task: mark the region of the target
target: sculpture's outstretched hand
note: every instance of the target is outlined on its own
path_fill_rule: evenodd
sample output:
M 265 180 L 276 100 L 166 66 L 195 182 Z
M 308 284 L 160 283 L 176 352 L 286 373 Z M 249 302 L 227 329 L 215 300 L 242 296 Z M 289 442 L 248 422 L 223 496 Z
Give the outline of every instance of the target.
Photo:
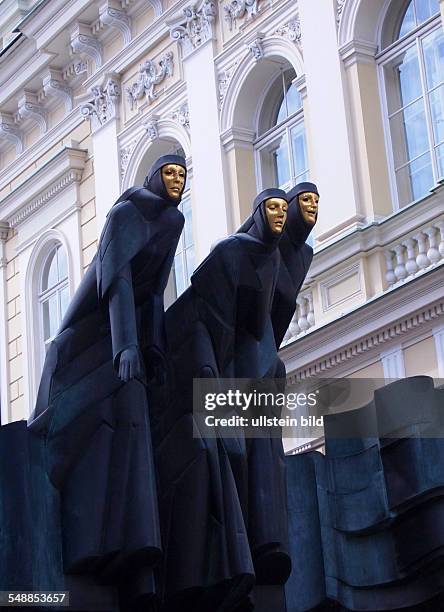
M 141 378 L 143 375 L 143 369 L 142 360 L 138 348 L 134 346 L 132 346 L 121 352 L 119 366 L 119 377 L 122 381 L 126 382 L 135 378 Z

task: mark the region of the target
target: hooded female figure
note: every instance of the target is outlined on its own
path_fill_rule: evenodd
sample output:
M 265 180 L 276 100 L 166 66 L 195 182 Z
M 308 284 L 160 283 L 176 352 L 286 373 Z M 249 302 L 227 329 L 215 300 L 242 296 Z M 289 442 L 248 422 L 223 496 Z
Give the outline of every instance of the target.
M 163 586 L 168 611 L 249 610 L 246 599 L 256 577 L 262 583 L 282 584 L 289 575 L 290 563 L 286 548 L 286 508 L 282 440 L 265 440 L 258 446 L 250 445 L 240 430 L 234 438 L 210 438 L 201 433 L 193 415 L 193 378 L 274 378 L 283 368 L 278 358 L 271 314 L 274 293 L 280 270 L 279 242 L 284 229 L 288 205 L 284 191 L 270 188 L 255 199 L 255 209 L 245 232 L 234 234 L 218 244 L 192 275 L 191 285 L 166 312 L 166 321 L 170 366 L 169 395 L 163 407 L 158 401 L 153 416 L 156 460 L 159 476 L 159 492 L 164 550 Z
M 317 220 L 318 212 L 319 193 L 316 184 L 309 182 L 303 182 L 298 184 L 288 192 L 286 196 L 289 203 L 287 222 L 279 244 L 279 249 L 281 257 L 280 271 L 273 302 L 272 315 L 276 344 L 279 348 L 296 310 L 296 300 L 312 261 L 313 255 L 313 248 L 305 243 Z
M 45 437 L 48 476 L 61 495 L 65 573 L 95 573 L 103 580 L 124 583 L 130 575 L 136 580 L 140 571 L 145 572 L 144 580 L 138 580 L 142 593 L 154 592 L 152 567 L 158 562 L 161 552 L 158 511 L 147 398 L 147 381 L 155 375 L 160 378 L 165 349 L 163 296 L 185 219 L 178 209 L 186 178 L 185 160 L 181 156 L 169 155 L 160 158 L 152 167 L 142 188 L 131 188 L 120 197 L 108 214 L 96 254 L 70 305 L 60 328 L 47 353 L 35 410 L 29 420 L 29 428 Z

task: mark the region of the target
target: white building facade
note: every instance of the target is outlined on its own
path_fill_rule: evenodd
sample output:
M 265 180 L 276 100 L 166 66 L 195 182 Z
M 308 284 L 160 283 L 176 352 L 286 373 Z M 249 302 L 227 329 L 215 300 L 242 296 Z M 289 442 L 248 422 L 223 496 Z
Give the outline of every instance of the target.
M 180 151 L 188 159 L 189 179 L 182 207 L 186 221 L 167 292 L 169 303 L 187 286 L 191 272 L 218 240 L 235 230 L 250 212 L 256 192 L 275 185 L 287 189 L 304 179 L 316 182 L 321 195 L 319 220 L 312 239 L 316 254 L 281 351 L 291 381 L 316 376 L 387 379 L 422 374 L 444 378 L 444 61 L 443 2 L 429 0 L 201 0 L 196 2 L 169 0 L 4 0 L 0 7 L 0 395 L 2 424 L 28 417 L 34 405 L 46 346 L 58 329 L 63 313 L 93 256 L 107 211 L 124 189 L 142 181 L 151 163 L 162 154 Z

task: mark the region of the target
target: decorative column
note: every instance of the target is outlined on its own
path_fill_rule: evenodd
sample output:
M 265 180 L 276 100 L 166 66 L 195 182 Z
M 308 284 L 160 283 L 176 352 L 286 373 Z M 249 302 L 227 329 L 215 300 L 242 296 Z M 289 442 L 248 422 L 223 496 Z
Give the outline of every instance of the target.
M 390 186 L 384 134 L 380 100 L 380 91 L 375 57 L 377 48 L 374 44 L 358 41 L 351 41 L 341 47 L 339 51 L 344 68 L 344 77 L 345 91 L 349 91 L 350 119 L 356 152 L 356 174 L 359 185 L 359 195 L 362 207 L 368 220 L 378 219 L 392 212 L 393 208 Z
M 1 222 L 0 225 L 0 398 L 1 420 L 1 425 L 8 423 L 10 419 L 9 394 L 9 360 L 7 318 L 7 298 L 6 294 L 7 286 L 7 275 L 6 270 L 7 262 L 5 248 L 9 228 L 8 224 Z
M 213 41 L 215 37 L 214 24 L 217 13 L 217 3 L 212 0 L 204 0 L 199 3 L 185 8 L 181 19 L 169 23 L 172 40 L 178 41 L 181 47 L 188 99 L 191 147 L 191 152 L 193 163 L 193 223 L 196 230 L 196 263 L 200 262 L 209 252 L 213 244 L 228 234 L 227 209 L 227 190 L 225 185 L 219 127 L 218 105 L 219 93 L 215 74 Z
M 120 194 L 120 169 L 118 145 L 117 141 L 120 89 L 119 81 L 117 75 L 106 75 L 102 85 L 93 86 L 91 90 L 92 96 L 92 101 L 81 106 L 80 110 L 84 118 L 91 121 L 92 137 L 94 156 L 94 174 L 96 198 L 96 213 L 98 234 L 102 230 L 108 211 Z
M 333 1 L 315 2 L 311 0 L 298 0 L 309 108 L 307 127 L 308 137 L 311 141 L 311 179 L 319 185 L 322 210 L 317 227 L 317 241 L 322 242 L 341 232 L 361 225 L 365 217 L 360 207 L 354 174 L 352 149 L 353 145 L 349 136 L 348 116 L 341 62 L 338 51 L 335 4 Z
M 381 361 L 383 366 L 384 376 L 385 380 L 405 378 L 405 365 L 403 352 L 401 346 L 398 346 L 380 354 Z

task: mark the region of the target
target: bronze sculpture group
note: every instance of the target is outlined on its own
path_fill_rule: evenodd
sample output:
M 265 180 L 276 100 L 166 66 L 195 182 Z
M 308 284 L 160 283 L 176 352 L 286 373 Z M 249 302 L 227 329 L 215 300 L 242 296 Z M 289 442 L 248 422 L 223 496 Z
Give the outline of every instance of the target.
M 121 610 L 160 610 L 172 612 L 244 612 L 255 608 L 251 594 L 254 585 L 275 588 L 274 608 L 278 610 L 280 593 L 292 569 L 287 540 L 286 479 L 281 439 L 212 438 L 193 436 L 193 378 L 268 378 L 285 380 L 285 367 L 277 352 L 296 309 L 296 299 L 312 260 L 312 249 L 305 242 L 317 219 L 319 192 L 313 183 L 300 183 L 289 192 L 269 188 L 256 196 L 253 212 L 236 233 L 217 244 L 192 275 L 190 286 L 165 313 L 163 296 L 185 219 L 178 208 L 186 181 L 186 161 L 178 156 L 163 156 L 153 166 L 142 188 L 131 188 L 122 195 L 109 212 L 96 255 L 75 294 L 58 333 L 48 350 L 34 413 L 29 420 L 29 429 L 45 439 L 46 468 L 52 485 L 60 492 L 64 573 L 92 575 L 98 582 L 118 586 Z

